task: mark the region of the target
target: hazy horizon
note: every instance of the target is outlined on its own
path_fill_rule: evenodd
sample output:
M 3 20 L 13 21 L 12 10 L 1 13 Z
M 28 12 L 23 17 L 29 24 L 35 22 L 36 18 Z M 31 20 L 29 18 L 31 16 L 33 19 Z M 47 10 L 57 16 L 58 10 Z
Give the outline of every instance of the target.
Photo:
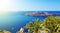
M 56 12 L 56 10 L 60 11 L 60 0 L 0 0 L 0 11 L 31 11 L 32 9 L 32 11 L 45 10 L 55 10 Z

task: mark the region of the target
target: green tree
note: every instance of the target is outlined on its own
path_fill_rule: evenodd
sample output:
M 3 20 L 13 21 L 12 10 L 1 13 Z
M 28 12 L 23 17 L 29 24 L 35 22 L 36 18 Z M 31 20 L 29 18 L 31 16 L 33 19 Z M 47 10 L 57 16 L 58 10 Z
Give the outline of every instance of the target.
M 40 25 L 39 26 L 40 22 L 38 20 L 34 20 L 34 22 L 30 22 L 27 24 L 26 24 L 25 28 L 29 29 L 29 31 L 27 32 L 31 33 L 32 32 L 37 33 Z
M 54 32 L 57 32 L 58 27 L 59 29 L 60 23 L 60 17 L 54 16 L 50 16 L 48 17 L 42 21 L 43 26 L 44 26 Z
M 25 28 L 29 29 L 28 33 L 33 33 L 31 32 L 38 33 L 39 28 L 40 30 L 46 28 L 50 30 L 52 32 L 60 32 L 60 17 L 56 16 L 48 16 L 48 17 L 43 20 L 44 21 L 39 22 L 38 20 L 34 20 L 34 22 L 30 22 L 27 24 L 26 24 Z

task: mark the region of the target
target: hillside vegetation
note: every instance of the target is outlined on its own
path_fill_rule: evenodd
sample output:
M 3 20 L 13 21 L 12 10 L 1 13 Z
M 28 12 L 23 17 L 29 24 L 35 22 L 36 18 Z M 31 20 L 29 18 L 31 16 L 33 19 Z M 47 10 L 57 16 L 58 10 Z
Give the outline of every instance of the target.
M 51 33 L 56 32 L 60 32 L 60 17 L 56 16 L 50 16 L 46 18 L 42 21 L 34 20 L 34 22 L 30 22 L 27 24 L 26 24 L 25 28 L 28 29 L 28 33 Z

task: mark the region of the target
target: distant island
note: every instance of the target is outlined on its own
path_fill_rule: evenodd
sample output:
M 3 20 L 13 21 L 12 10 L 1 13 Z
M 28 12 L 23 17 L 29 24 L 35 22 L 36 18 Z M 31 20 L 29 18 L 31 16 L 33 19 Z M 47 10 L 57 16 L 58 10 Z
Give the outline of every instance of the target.
M 59 16 L 59 14 L 57 14 L 46 12 L 30 12 L 28 13 L 23 14 L 26 16 Z

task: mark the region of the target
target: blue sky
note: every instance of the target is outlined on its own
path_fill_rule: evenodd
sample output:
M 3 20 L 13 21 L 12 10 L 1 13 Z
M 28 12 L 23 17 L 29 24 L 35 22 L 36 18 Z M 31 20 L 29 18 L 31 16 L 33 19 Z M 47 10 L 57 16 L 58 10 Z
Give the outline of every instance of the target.
M 30 10 L 28 11 L 32 10 L 36 10 L 34 11 L 39 10 L 60 10 L 60 0 L 3 0 L 1 3 L 1 0 L 0 1 L 1 6 L 0 4 L 0 10 L 4 10 L 13 11 L 23 11 Z

